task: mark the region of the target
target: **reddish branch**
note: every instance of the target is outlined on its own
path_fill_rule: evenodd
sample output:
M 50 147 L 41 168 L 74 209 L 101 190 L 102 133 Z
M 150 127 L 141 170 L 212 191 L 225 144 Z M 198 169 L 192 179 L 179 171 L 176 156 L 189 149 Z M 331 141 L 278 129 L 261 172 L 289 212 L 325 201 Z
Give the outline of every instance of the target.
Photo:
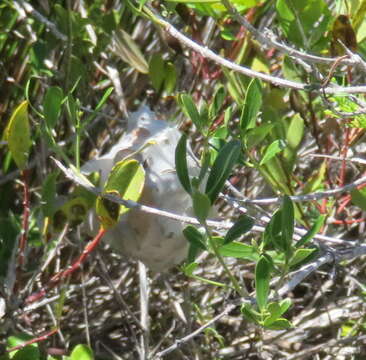
M 45 340 L 56 333 L 57 333 L 58 329 L 59 328 L 56 328 L 38 337 L 25 342 L 24 343 L 11 348 L 7 350 L 7 352 L 11 352 L 22 349 L 23 348 L 29 345 L 40 342 Z
M 41 299 L 47 294 L 47 292 L 59 284 L 63 280 L 64 280 L 68 277 L 74 272 L 79 269 L 81 265 L 85 260 L 90 253 L 97 247 L 105 233 L 107 229 L 101 228 L 98 233 L 93 240 L 86 245 L 82 253 L 73 263 L 68 269 L 62 270 L 55 274 L 43 288 L 37 292 L 32 294 L 26 298 L 25 303 L 28 304 L 32 303 Z

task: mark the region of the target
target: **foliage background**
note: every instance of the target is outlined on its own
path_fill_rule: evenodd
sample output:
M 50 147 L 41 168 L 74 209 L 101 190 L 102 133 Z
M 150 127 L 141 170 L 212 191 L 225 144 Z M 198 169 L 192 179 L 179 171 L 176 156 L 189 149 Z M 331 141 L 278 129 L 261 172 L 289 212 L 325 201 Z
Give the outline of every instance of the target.
M 86 239 L 71 218 L 67 232 L 57 234 L 45 231 L 45 217 L 54 214 L 59 196 L 70 196 L 73 186 L 55 167 L 49 155 L 77 166 L 108 149 L 124 131 L 129 112 L 135 111 L 143 103 L 148 104 L 161 118 L 176 124 L 188 135 L 194 151 L 199 156 L 209 138 L 211 166 L 219 148 L 235 136 L 246 142 L 245 157 L 230 176 L 230 183 L 248 199 L 261 199 L 281 195 L 300 195 L 341 187 L 362 177 L 365 163 L 346 160 L 363 157 L 365 117 L 364 93 L 347 97 L 344 93 L 325 96 L 319 89 L 333 83 L 343 87 L 365 84 L 365 67 L 351 56 L 349 64 L 335 61 L 346 52 L 336 39 L 341 39 L 350 50 L 366 58 L 366 1 L 284 0 L 270 1 L 231 1 L 242 15 L 263 34 L 320 57 L 334 57 L 333 62 L 313 62 L 263 45 L 220 3 L 206 1 L 146 2 L 149 7 L 130 1 L 4 1 L 0 4 L 0 132 L 4 133 L 11 115 L 22 101 L 28 100 L 32 144 L 27 164 L 30 199 L 29 233 L 25 267 L 19 273 L 16 261 L 17 241 L 23 227 L 23 180 L 4 137 L 0 149 L 1 168 L 0 181 L 0 297 L 6 301 L 6 313 L 1 316 L 0 338 L 3 348 L 15 346 L 12 336 L 35 338 L 57 326 L 59 332 L 29 350 L 11 357 L 35 359 L 67 356 L 77 344 L 89 344 L 97 359 L 147 359 L 189 334 L 224 311 L 229 312 L 165 357 L 175 359 L 361 359 L 365 351 L 365 266 L 362 256 L 339 262 L 337 252 L 363 243 L 365 194 L 361 188 L 318 200 L 295 203 L 297 226 L 309 229 L 322 213 L 326 220 L 319 232 L 336 241 L 314 242 L 323 251 L 332 251 L 335 261 L 314 272 L 288 294 L 294 304 L 285 316 L 295 327 L 279 331 L 264 329 L 244 319 L 239 306 L 226 307 L 238 300 L 235 292 L 213 286 L 187 276 L 178 268 L 163 274 L 150 274 L 149 333 L 142 332 L 132 317 L 140 317 L 139 274 L 136 263 L 123 259 L 101 245 L 79 272 L 73 275 L 66 287 L 55 289 L 48 297 L 58 295 L 55 302 L 23 312 L 24 299 L 56 271 L 65 267 L 83 249 Z M 251 99 L 247 97 L 250 78 L 221 66 L 176 40 L 148 16 L 153 11 L 161 15 L 192 39 L 230 60 L 262 73 L 299 82 L 308 88 L 300 91 L 263 81 Z M 199 129 L 189 115 L 180 95 L 189 93 L 199 109 L 205 103 L 210 104 L 219 90 L 224 99 L 211 118 L 208 133 Z M 224 259 L 235 275 L 250 291 L 254 289 L 255 261 L 229 257 Z M 195 275 L 228 284 L 227 275 L 212 254 L 205 254 Z M 279 204 L 271 203 L 259 207 L 247 204 L 249 213 L 263 229 L 262 215 L 272 216 Z M 238 219 L 239 211 L 229 202 L 219 201 L 221 219 Z M 243 126 L 242 110 L 247 102 L 261 110 Z M 63 244 L 47 268 L 39 276 L 39 269 L 60 238 Z M 253 231 L 243 237 L 241 242 L 250 245 L 261 241 L 261 235 Z M 339 15 L 346 15 L 345 24 L 340 21 Z M 322 158 L 315 155 L 336 157 Z

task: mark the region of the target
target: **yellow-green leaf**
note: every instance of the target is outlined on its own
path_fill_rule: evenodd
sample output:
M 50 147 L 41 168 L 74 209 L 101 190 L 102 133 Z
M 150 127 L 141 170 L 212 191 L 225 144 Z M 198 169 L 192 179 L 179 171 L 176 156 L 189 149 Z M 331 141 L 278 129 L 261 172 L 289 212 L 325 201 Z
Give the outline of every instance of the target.
M 128 160 L 123 160 L 117 163 L 112 169 L 103 190 L 104 193 L 112 193 L 126 200 L 138 201 L 143 190 L 145 179 L 145 172 L 141 164 L 137 161 L 133 159 Z M 104 228 L 109 228 L 117 224 L 120 215 L 125 213 L 130 209 L 122 205 L 121 206 L 108 200 L 98 197 L 96 207 L 96 211 L 101 221 Z
M 12 156 L 16 164 L 20 170 L 24 170 L 26 166 L 28 160 L 29 152 L 31 146 L 31 142 L 30 129 L 28 117 L 28 101 L 24 101 L 16 108 L 12 115 L 5 131 L 5 139 L 8 143 L 8 146 Z
M 118 223 L 120 210 L 120 205 L 110 200 L 106 199 L 101 196 L 98 196 L 96 204 L 96 212 L 103 227 L 106 229 L 110 228 L 114 226 Z M 106 191 L 106 193 L 118 196 L 120 194 L 116 191 Z
M 121 29 L 114 34 L 115 47 L 114 50 L 117 55 L 122 59 L 133 67 L 138 71 L 145 74 L 149 73 L 149 67 L 147 62 L 145 59 L 143 54 L 136 43 L 133 39 L 128 33 Z

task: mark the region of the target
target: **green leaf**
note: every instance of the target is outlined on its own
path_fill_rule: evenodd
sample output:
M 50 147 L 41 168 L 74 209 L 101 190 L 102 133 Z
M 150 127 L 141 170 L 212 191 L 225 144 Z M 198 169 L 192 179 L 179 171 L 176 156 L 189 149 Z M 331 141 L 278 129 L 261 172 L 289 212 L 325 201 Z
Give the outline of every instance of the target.
M 192 276 L 194 271 L 197 269 L 198 265 L 197 263 L 193 262 L 192 262 L 188 264 L 183 267 L 183 271 L 186 276 L 190 277 Z
M 32 143 L 31 138 L 29 122 L 28 117 L 28 101 L 24 101 L 16 108 L 12 115 L 5 131 L 5 139 L 8 143 L 8 146 L 12 156 L 16 164 L 20 170 L 24 170 L 26 166 L 28 160 L 30 148 Z
M 200 114 L 199 113 L 196 106 L 193 101 L 191 96 L 187 94 L 181 94 L 179 97 L 179 102 L 181 105 L 182 109 L 186 115 L 190 118 L 199 131 L 202 131 L 203 127 L 203 125 Z
M 255 127 L 257 116 L 262 104 L 262 89 L 260 80 L 255 78 L 250 82 L 246 92 L 245 101 L 240 120 L 240 129 L 242 137 L 246 131 L 250 129 Z
M 245 318 L 246 317 L 249 321 L 259 324 L 261 319 L 261 314 L 254 310 L 252 306 L 250 304 L 244 303 L 246 304 L 242 304 L 241 308 L 241 312 Z
M 183 234 L 190 243 L 203 250 L 207 250 L 207 247 L 205 241 L 205 235 L 201 233 L 198 229 L 191 225 L 189 225 L 183 230 Z
M 224 244 L 225 244 L 229 243 L 243 235 L 243 234 L 247 232 L 252 228 L 254 224 L 254 220 L 248 216 L 247 215 L 243 215 L 239 217 L 239 218 L 228 231 L 226 235 L 225 234 Z
M 55 231 L 61 231 L 67 222 L 72 226 L 76 226 L 80 224 L 84 221 L 87 214 L 90 208 L 85 198 L 79 197 L 74 197 L 61 206 L 62 207 L 53 213 L 53 226 Z
M 363 188 L 359 190 L 357 189 L 355 189 L 351 191 L 351 199 L 353 204 L 359 207 L 363 210 L 366 211 L 366 188 Z
M 299 248 L 309 242 L 320 230 L 320 229 L 323 225 L 326 218 L 326 216 L 324 215 L 322 215 L 318 217 L 316 221 L 308 232 L 296 243 L 295 247 L 298 248 Z
M 289 266 L 292 267 L 302 262 L 317 250 L 316 248 L 302 248 L 296 250 L 289 263 Z
M 190 243 L 189 246 L 188 251 L 187 262 L 190 263 L 194 262 L 197 257 L 201 251 L 201 248 L 194 243 Z
M 206 186 L 206 190 L 205 191 L 211 201 L 211 204 L 213 204 L 217 198 L 232 170 L 234 166 L 237 162 L 239 158 L 241 151 L 241 145 L 240 141 L 232 140 L 223 147 L 220 151 L 211 170 Z
M 292 304 L 292 301 L 289 299 L 285 299 L 279 302 L 273 302 L 268 304 L 267 309 L 267 311 L 271 314 L 265 319 L 264 323 L 264 327 L 265 325 L 266 327 L 270 325 L 274 322 L 287 311 Z
M 297 149 L 297 148 L 300 144 L 303 137 L 304 131 L 304 121 L 302 117 L 298 114 L 297 114 L 292 117 L 292 118 L 286 134 L 286 139 L 288 146 L 292 149 Z
M 270 132 L 274 126 L 274 124 L 263 124 L 259 126 L 248 130 L 245 135 L 245 144 L 249 151 L 251 149 L 263 141 Z
M 121 57 L 121 59 L 128 63 L 138 71 L 145 74 L 149 73 L 149 67 L 141 51 L 138 46 L 132 38 L 128 33 L 121 29 L 116 32 L 114 37 L 115 45 L 115 51 L 117 55 Z
M 28 345 L 23 348 L 9 353 L 9 358 L 17 360 L 40 360 L 40 353 L 37 342 L 32 344 Z M 7 339 L 7 349 L 13 348 L 17 346 L 21 345 L 32 339 L 32 337 L 26 334 L 18 334 L 20 335 L 10 336 Z
M 44 98 L 43 105 L 45 120 L 49 128 L 52 129 L 55 127 L 60 113 L 61 107 L 62 102 L 64 97 L 62 89 L 58 87 L 50 87 L 47 91 Z
M 309 0 L 305 1 L 301 0 L 277 0 L 276 5 L 277 15 L 279 23 L 288 40 L 298 46 L 305 48 L 312 48 L 313 49 L 325 32 L 331 19 L 331 14 L 325 1 L 321 0 Z M 324 42 L 324 48 L 328 43 Z
M 160 90 L 164 81 L 164 70 L 165 64 L 163 59 L 160 53 L 155 53 L 157 54 L 153 54 L 150 60 L 149 65 L 149 76 L 153 86 L 157 92 Z
M 122 160 L 115 165 L 112 169 L 103 190 L 104 193 L 111 193 L 120 197 L 126 200 L 138 201 L 143 191 L 145 179 L 145 172 L 141 164 L 136 160 Z M 122 205 L 120 205 L 98 196 L 96 206 L 96 212 L 101 221 L 104 228 L 109 228 L 113 226 L 118 222 L 119 216 L 129 211 L 129 208 Z
M 165 69 L 164 90 L 169 94 L 173 92 L 175 88 L 177 79 L 177 75 L 176 68 L 173 63 L 169 62 L 168 61 L 165 65 Z
M 108 229 L 113 227 L 118 223 L 120 214 L 120 205 L 108 199 L 98 196 L 96 203 L 96 212 L 99 219 L 104 229 Z M 114 195 L 118 197 L 120 192 L 111 190 L 109 191 L 105 191 L 105 194 L 109 194 Z
M 266 256 L 262 255 L 259 260 L 256 266 L 255 271 L 255 277 L 256 297 L 257 303 L 259 308 L 261 312 L 265 310 L 267 305 L 268 298 L 269 292 L 270 279 L 271 269 L 271 265 Z
M 211 204 L 210 200 L 207 195 L 202 193 L 198 191 L 194 191 L 192 197 L 193 203 L 193 207 L 195 215 L 200 222 L 200 223 L 204 223 L 208 217 L 211 206 Z
M 249 260 L 252 261 L 258 261 L 259 257 L 258 253 L 254 247 L 250 245 L 245 244 L 238 242 L 233 241 L 220 247 L 219 246 L 218 252 L 223 256 Z
M 177 174 L 179 180 L 185 190 L 190 194 L 191 192 L 191 185 L 188 171 L 187 160 L 187 136 L 183 133 L 176 147 L 175 152 L 175 162 Z
M 222 106 L 226 96 L 225 89 L 223 86 L 219 86 L 214 95 L 213 98 L 212 102 L 209 107 L 209 117 L 211 120 L 215 118 L 220 110 Z
M 220 0 L 167 0 L 167 2 L 184 3 L 191 4 L 208 3 L 217 3 L 222 1 Z
M 92 350 L 89 346 L 81 344 L 80 344 L 76 346 L 75 347 L 70 355 L 71 360 L 94 360 L 94 355 Z
M 267 148 L 259 165 L 262 165 L 266 163 L 274 157 L 275 157 L 275 155 L 282 151 L 286 148 L 286 142 L 283 140 L 279 139 L 274 141 L 267 147 Z
M 105 103 L 111 94 L 114 90 L 114 88 L 112 87 L 108 87 L 110 88 L 107 88 L 102 97 L 95 108 L 95 111 L 99 111 Z
M 293 327 L 291 323 L 287 319 L 283 318 L 280 318 L 278 319 L 269 325 L 265 327 L 272 330 L 283 330 L 288 329 Z
M 46 217 L 50 217 L 54 214 L 56 206 L 56 181 L 58 174 L 54 172 L 49 174 L 48 173 L 47 177 L 42 186 L 41 195 L 41 206 L 43 214 Z

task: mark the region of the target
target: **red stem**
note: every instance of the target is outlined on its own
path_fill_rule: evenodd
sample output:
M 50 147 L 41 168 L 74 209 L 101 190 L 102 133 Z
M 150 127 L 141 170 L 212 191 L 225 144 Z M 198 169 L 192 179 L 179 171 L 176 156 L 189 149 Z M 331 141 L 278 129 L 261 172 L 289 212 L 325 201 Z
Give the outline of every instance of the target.
M 37 343 L 45 340 L 56 333 L 57 333 L 58 329 L 59 328 L 56 328 L 38 337 L 25 342 L 24 343 L 11 348 L 12 349 L 8 349 L 7 352 L 12 352 L 23 348 L 34 343 Z
M 344 220 L 334 220 L 333 219 L 332 224 L 337 225 L 348 225 L 352 224 L 365 222 L 366 219 L 364 218 L 359 218 L 361 219 Z
M 53 276 L 46 285 L 46 286 L 37 292 L 27 297 L 25 301 L 26 304 L 29 304 L 39 300 L 45 296 L 48 290 L 52 289 L 57 285 L 63 280 L 65 279 L 78 269 L 79 269 L 81 265 L 85 260 L 90 253 L 97 247 L 105 233 L 107 229 L 100 228 L 98 233 L 93 240 L 88 243 L 85 247 L 82 253 L 73 263 L 69 268 L 60 271 Z

